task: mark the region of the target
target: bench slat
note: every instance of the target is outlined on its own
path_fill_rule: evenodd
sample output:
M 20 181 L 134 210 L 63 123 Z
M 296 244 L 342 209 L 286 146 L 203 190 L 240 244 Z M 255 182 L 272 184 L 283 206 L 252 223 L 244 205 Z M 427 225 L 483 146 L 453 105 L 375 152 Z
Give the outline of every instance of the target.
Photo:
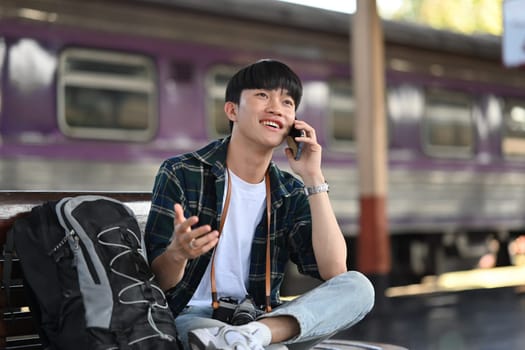
M 37 332 L 33 320 L 32 315 L 28 312 L 21 312 L 12 319 L 10 315 L 5 315 L 4 321 L 6 326 L 7 334 L 8 334 L 7 338 L 11 337 L 30 336 L 38 338 Z
M 40 340 L 37 335 L 32 336 L 16 337 L 8 337 L 5 347 L 6 350 L 12 350 L 16 349 L 18 350 L 22 349 L 27 350 L 39 349 L 41 350 L 42 348 Z

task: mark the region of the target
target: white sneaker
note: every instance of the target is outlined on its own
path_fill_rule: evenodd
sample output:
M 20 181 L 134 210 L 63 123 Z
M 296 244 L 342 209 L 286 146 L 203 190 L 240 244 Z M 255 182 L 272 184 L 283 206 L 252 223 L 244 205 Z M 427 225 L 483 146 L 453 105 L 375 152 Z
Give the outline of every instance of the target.
M 193 330 L 188 333 L 188 341 L 192 350 L 264 350 L 263 346 L 257 338 L 255 334 L 252 334 L 245 330 L 240 330 L 239 328 L 232 326 L 226 325 L 224 326 L 199 329 Z

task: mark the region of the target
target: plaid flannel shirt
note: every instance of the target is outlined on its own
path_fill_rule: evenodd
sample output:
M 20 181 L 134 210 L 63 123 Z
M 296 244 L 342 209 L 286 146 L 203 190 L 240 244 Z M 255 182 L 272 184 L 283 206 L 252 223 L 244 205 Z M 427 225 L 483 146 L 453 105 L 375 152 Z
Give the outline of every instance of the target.
M 150 262 L 164 252 L 172 237 L 174 216 L 173 205 L 178 202 L 182 205 L 185 217 L 198 216 L 199 220 L 198 225 L 208 224 L 217 230 L 222 212 L 222 203 L 225 186 L 225 161 L 230 137 L 212 142 L 200 150 L 165 160 L 157 173 L 153 190 L 151 207 L 146 226 L 145 237 Z M 312 230 L 310 208 L 301 182 L 289 173 L 282 171 L 272 162 L 269 168 L 272 204 L 270 237 L 271 251 L 271 299 L 274 306 L 280 303 L 279 291 L 283 278 L 286 264 L 289 259 L 297 265 L 300 272 L 320 279 L 312 245 Z M 248 291 L 258 305 L 265 305 L 265 281 L 267 226 L 266 212 L 256 228 L 251 253 Z M 212 255 L 211 251 L 188 262 L 182 280 L 167 293 L 171 309 L 176 316 L 188 303 L 200 282 Z

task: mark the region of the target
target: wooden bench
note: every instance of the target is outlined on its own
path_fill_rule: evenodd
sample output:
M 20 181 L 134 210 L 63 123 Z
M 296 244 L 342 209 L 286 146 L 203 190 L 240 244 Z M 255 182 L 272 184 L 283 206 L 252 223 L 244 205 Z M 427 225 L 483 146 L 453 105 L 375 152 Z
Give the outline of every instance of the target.
M 101 195 L 118 199 L 132 208 L 135 213 L 140 226 L 144 229 L 150 205 L 151 193 L 135 192 L 126 193 L 120 192 L 45 192 L 23 191 L 0 191 L 0 248 L 3 248 L 6 240 L 6 234 L 16 219 L 28 214 L 32 207 L 51 200 L 58 200 L 65 197 L 71 197 L 81 195 Z M 6 303 L 6 291 L 4 285 L 0 290 L 0 310 L 1 314 L 0 325 L 0 349 L 42 349 L 39 338 L 26 299 L 23 284 L 21 268 L 16 258 L 14 258 L 10 284 L 10 300 L 9 307 Z M 365 349 L 386 350 L 407 350 L 404 348 L 387 344 L 372 343 L 334 339 L 330 339 L 312 348 L 319 349 L 361 350 Z M 4 254 L 3 249 L 0 258 L 0 276 L 3 275 Z

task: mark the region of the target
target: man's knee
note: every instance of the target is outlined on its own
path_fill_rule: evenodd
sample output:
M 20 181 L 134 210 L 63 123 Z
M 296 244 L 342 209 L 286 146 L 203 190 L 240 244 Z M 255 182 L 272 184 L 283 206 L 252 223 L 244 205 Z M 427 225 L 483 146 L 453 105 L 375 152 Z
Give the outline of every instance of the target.
M 364 312 L 369 312 L 373 308 L 374 304 L 375 296 L 375 291 L 373 286 L 371 282 L 365 275 L 360 272 L 356 271 L 349 271 L 334 278 L 340 278 L 344 284 L 348 284 L 348 290 L 352 292 L 347 294 L 354 299 L 359 299 L 363 308 Z

